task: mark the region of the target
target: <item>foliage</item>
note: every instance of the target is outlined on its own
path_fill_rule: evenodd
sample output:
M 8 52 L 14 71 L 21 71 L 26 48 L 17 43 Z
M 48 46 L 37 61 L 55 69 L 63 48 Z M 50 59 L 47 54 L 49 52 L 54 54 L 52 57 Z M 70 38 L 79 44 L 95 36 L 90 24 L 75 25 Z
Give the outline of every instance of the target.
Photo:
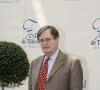
M 28 77 L 29 68 L 29 64 L 26 53 L 25 52 L 20 46 L 15 44 L 15 43 L 3 41 L 0 41 L 0 83 L 2 87 L 11 86 L 17 86 L 21 85 L 21 82 L 26 79 L 27 75 Z

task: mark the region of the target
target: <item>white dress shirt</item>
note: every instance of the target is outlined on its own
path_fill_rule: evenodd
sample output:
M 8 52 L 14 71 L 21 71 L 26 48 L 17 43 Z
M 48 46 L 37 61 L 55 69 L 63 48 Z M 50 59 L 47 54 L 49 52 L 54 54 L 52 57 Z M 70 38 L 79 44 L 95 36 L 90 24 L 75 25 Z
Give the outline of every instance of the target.
M 57 49 L 55 53 L 51 56 L 50 55 L 50 60 L 48 60 L 48 68 L 47 79 L 48 77 L 48 76 L 51 70 L 56 59 L 58 55 L 59 51 L 59 49 Z M 46 60 L 47 56 L 45 56 L 43 64 Z

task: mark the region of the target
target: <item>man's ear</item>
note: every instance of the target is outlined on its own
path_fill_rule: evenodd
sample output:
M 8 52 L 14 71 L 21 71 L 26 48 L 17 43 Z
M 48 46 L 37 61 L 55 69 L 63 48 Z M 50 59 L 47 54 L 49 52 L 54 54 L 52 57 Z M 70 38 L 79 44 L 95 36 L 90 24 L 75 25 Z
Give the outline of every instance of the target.
M 57 43 L 59 43 L 59 37 L 57 37 L 56 40 Z

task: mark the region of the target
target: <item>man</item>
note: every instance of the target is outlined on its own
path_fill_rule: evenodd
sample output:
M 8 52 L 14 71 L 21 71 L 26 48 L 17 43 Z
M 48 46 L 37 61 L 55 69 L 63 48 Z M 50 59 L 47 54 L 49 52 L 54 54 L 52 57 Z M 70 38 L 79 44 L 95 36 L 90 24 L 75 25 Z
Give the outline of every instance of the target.
M 75 57 L 64 53 L 58 48 L 59 38 L 59 34 L 56 28 L 52 26 L 43 26 L 38 32 L 37 37 L 40 43 L 42 50 L 44 54 L 44 55 L 39 57 L 36 59 L 32 61 L 31 66 L 29 77 L 29 85 L 28 90 L 82 90 L 83 73 L 82 70 L 81 64 L 79 60 Z

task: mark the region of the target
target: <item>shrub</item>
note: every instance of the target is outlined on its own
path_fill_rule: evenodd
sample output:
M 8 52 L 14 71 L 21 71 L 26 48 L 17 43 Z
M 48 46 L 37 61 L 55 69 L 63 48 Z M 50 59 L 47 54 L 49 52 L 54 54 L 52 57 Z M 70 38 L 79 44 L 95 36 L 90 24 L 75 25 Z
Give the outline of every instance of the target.
M 25 52 L 20 46 L 14 43 L 5 41 L 0 41 L 0 84 L 2 88 L 2 90 L 4 90 L 4 87 L 11 86 L 18 86 L 22 84 L 21 82 L 26 79 L 27 75 L 28 77 L 29 68 L 29 64 L 26 53 Z

